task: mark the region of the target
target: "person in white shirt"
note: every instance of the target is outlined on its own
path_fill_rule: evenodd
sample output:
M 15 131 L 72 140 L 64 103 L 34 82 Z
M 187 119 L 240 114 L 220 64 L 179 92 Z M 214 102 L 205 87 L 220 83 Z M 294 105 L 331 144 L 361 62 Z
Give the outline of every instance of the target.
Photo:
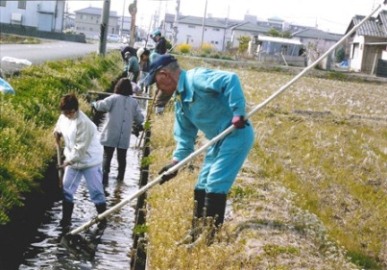
M 59 146 L 62 137 L 65 145 L 64 151 L 65 159 L 61 167 L 65 169 L 63 181 L 63 199 L 62 218 L 59 225 L 65 230 L 69 230 L 71 223 L 71 218 L 74 206 L 74 197 L 83 176 L 85 178 L 90 197 L 96 208 L 99 214 L 106 210 L 106 200 L 102 183 L 102 168 L 103 148 L 99 140 L 99 133 L 96 126 L 79 108 L 78 98 L 73 94 L 67 94 L 61 98 L 60 105 L 61 114 L 56 124 L 54 131 L 56 142 Z M 105 218 L 98 226 L 101 228 L 106 226 Z

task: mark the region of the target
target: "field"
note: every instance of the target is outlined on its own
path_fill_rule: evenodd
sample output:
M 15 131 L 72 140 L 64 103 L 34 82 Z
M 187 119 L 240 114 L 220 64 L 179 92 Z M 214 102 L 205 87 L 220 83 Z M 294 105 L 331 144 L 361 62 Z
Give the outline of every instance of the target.
M 148 215 L 147 234 L 149 242 L 147 249 L 150 269 L 387 269 L 387 84 L 318 78 L 306 76 L 302 78 L 275 100 L 253 116 L 251 120 L 256 132 L 255 144 L 228 197 L 227 217 L 217 243 L 209 247 L 201 242 L 191 250 L 175 244 L 185 235 L 191 224 L 193 187 L 201 164 L 201 157 L 193 162 L 194 171 L 182 170 L 174 180 L 151 190 L 148 200 Z M 221 67 L 236 72 L 240 76 L 250 110 L 267 98 L 293 77 L 284 73 Z M 152 120 L 152 173 L 155 177 L 158 170 L 170 160 L 174 146 L 172 134 L 173 114 L 172 110 Z M 210 66 L 205 63 L 196 63 L 182 59 L 180 63 L 186 69 L 199 65 Z

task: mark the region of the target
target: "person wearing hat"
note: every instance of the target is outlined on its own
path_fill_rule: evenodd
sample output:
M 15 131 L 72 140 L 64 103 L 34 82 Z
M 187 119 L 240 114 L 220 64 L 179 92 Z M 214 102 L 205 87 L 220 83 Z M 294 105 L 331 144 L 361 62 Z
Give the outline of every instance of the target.
M 224 138 L 208 148 L 194 191 L 194 199 L 196 207 L 193 216 L 192 229 L 182 243 L 192 243 L 198 239 L 202 231 L 199 220 L 206 217 L 212 217 L 216 229 L 211 229 L 207 239 L 209 245 L 213 242 L 216 230 L 223 224 L 226 205 L 227 195 L 254 142 L 254 132 L 252 126 L 243 118 L 246 114 L 245 99 L 239 78 L 235 73 L 204 68 L 195 68 L 187 71 L 180 68 L 176 58 L 167 54 L 159 57 L 151 64 L 149 73 L 145 80 L 146 85 L 156 84 L 158 88 L 165 94 L 174 95 L 175 113 L 174 136 L 176 144 L 172 160 L 160 170 L 159 174 L 163 174 L 161 185 L 177 175 L 178 171 L 168 174 L 164 173 L 190 155 L 194 150 L 196 138 L 199 130 L 203 132 L 207 139 L 211 140 L 231 125 L 235 126 L 235 130 Z
M 167 51 L 167 44 L 166 40 L 161 34 L 160 30 L 156 30 L 155 32 L 154 30 L 152 37 L 156 44 L 154 52 L 161 55 L 165 54 Z
M 148 74 L 150 62 L 150 51 L 147 49 L 143 47 L 137 50 L 137 56 L 139 63 L 139 67 L 140 71 L 139 80 L 137 81 L 141 82 L 142 79 Z M 147 90 L 148 88 L 140 84 L 140 87 L 142 91 L 143 91 L 145 87 L 145 92 L 149 92 Z

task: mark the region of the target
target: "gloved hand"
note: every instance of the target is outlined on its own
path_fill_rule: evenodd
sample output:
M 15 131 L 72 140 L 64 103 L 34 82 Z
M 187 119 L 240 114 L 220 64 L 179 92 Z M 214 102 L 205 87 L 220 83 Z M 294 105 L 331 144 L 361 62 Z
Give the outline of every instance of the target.
M 162 176 L 162 181 L 161 179 L 160 184 L 163 184 L 176 176 L 178 172 L 178 170 L 175 171 L 175 172 L 168 174 L 166 174 Z M 167 171 L 178 163 L 178 161 L 173 161 L 173 162 L 163 167 L 158 173 L 160 175 Z
M 137 137 L 138 137 L 140 132 L 145 130 L 144 129 L 144 128 L 142 124 L 133 123 L 132 127 L 132 131 L 131 133 Z
M 232 119 L 232 124 L 233 124 L 235 128 L 239 129 L 244 128 L 246 124 L 246 120 L 244 120 L 244 116 L 234 116 Z

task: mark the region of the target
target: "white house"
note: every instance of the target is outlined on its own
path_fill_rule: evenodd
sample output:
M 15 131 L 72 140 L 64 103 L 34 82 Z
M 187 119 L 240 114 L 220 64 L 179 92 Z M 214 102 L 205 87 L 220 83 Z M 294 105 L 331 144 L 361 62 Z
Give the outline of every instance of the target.
M 131 17 L 126 17 L 128 16 L 122 17 L 121 15 L 118 19 L 119 29 L 120 35 L 123 36 L 128 36 L 130 35 L 131 25 Z
M 0 0 L 0 23 L 7 24 L 15 24 L 25 26 L 33 27 L 40 31 L 55 32 L 62 32 L 63 27 L 65 4 L 65 0 L 43 1 L 28 1 L 24 0 L 18 1 L 10 1 Z
M 224 50 L 227 43 L 231 37 L 230 32 L 226 30 L 237 23 L 226 19 L 214 18 L 209 17 L 205 19 L 203 28 L 203 17 L 187 16 L 180 16 L 178 20 L 177 43 L 178 44 L 186 43 L 192 45 L 192 47 L 197 48 L 204 44 L 211 44 L 215 49 L 220 51 Z M 174 15 L 166 14 L 162 27 L 161 27 L 167 39 L 173 40 Z
M 100 34 L 100 27 L 102 20 L 102 8 L 92 7 L 89 7 L 75 11 L 75 29 L 77 33 L 83 33 L 86 37 L 90 38 L 94 38 Z M 108 34 L 118 35 L 120 31 L 120 25 L 121 21 L 119 21 L 119 17 L 115 11 L 110 11 L 109 17 L 108 30 Z
M 349 41 L 350 47 L 349 64 L 350 70 L 358 72 L 363 72 L 371 74 L 375 74 L 379 68 L 385 69 L 379 66 L 387 65 L 387 10 L 382 10 L 375 18 L 371 18 L 358 28 L 355 33 L 351 36 Z M 348 27 L 347 32 L 348 32 L 366 16 L 358 16 L 353 17 Z M 387 70 L 381 72 L 385 76 L 387 76 Z

